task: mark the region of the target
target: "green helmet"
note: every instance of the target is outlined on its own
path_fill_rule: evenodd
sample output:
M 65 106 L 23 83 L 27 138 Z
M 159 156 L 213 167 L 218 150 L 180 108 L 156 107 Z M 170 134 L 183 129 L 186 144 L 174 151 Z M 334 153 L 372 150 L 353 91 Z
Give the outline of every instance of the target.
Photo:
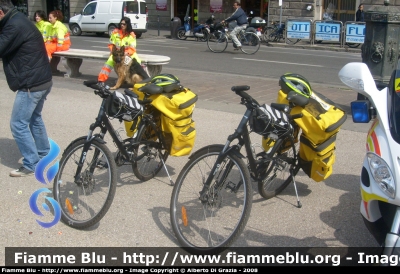
M 310 84 L 306 78 L 298 74 L 288 73 L 286 73 L 280 77 L 279 84 L 280 85 L 283 92 L 287 94 L 291 91 L 295 91 L 295 92 L 304 96 L 308 98 L 312 95 L 312 90 Z
M 175 76 L 171 74 L 158 74 L 152 78 L 151 83 L 155 84 L 159 86 L 166 86 L 172 84 L 178 84 L 180 83 L 179 79 Z
M 151 79 L 151 84 L 153 84 L 163 88 L 163 92 L 166 93 L 174 92 L 183 90 L 184 88 L 180 83 L 179 79 L 175 76 L 171 74 L 158 74 Z

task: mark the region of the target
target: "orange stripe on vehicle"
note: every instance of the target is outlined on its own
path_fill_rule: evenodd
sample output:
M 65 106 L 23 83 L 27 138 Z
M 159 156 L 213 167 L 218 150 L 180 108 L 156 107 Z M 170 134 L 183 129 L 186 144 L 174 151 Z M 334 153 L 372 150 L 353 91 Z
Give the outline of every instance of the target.
M 381 156 L 381 153 L 379 143 L 376 135 L 374 131 L 371 135 L 372 140 L 374 144 L 374 149 L 376 154 L 380 156 Z

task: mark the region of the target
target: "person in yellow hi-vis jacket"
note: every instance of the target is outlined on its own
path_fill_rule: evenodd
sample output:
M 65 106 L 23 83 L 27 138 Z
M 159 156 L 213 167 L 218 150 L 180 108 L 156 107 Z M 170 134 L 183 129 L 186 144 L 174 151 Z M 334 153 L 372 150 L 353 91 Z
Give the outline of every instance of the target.
M 44 42 L 48 41 L 51 26 L 53 26 L 51 24 L 47 19 L 46 13 L 42 10 L 37 10 L 34 14 L 34 21 L 36 22 L 35 25 L 39 30 L 41 33 L 43 37 Z
M 98 76 L 99 85 L 104 85 L 104 83 L 109 77 L 110 72 L 114 67 L 114 63 L 113 58 L 111 54 L 113 46 L 114 45 L 119 49 L 120 47 L 125 46 L 125 56 L 131 57 L 131 59 L 135 58 L 140 65 L 141 61 L 136 51 L 136 36 L 132 29 L 131 20 L 127 17 L 123 17 L 120 21 L 118 27 L 113 31 L 109 41 L 108 47 L 110 50 L 110 56 L 102 68 Z
M 50 29 L 49 37 L 45 44 L 49 60 L 51 60 L 53 53 L 57 51 L 64 51 L 69 49 L 71 45 L 70 35 L 68 30 L 66 26 L 62 22 L 64 18 L 62 13 L 60 10 L 56 10 L 49 13 L 49 20 L 52 25 Z

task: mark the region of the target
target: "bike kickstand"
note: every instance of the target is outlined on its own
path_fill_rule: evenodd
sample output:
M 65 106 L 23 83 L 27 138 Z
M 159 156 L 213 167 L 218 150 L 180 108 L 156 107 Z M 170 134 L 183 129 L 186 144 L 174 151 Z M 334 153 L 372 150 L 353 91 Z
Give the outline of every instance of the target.
M 170 182 L 171 187 L 172 186 L 174 186 L 174 183 L 172 179 L 171 178 L 166 166 L 164 161 L 162 157 L 160 157 L 161 160 L 163 164 L 163 166 L 166 172 Z
M 298 193 L 295 180 L 295 176 L 293 174 L 293 170 L 290 170 L 290 172 L 294 186 L 297 200 L 297 207 L 300 208 L 302 207 L 302 205 L 299 199 Z

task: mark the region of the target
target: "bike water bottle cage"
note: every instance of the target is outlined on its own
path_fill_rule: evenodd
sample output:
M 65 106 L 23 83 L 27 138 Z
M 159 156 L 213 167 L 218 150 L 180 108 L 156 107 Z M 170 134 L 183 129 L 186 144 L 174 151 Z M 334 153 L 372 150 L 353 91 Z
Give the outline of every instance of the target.
M 304 77 L 298 74 L 297 74 L 288 73 L 281 76 L 279 81 L 279 85 L 280 85 L 283 92 L 287 94 L 292 91 L 293 91 L 308 98 L 311 96 L 312 92 L 311 87 L 307 79 Z

